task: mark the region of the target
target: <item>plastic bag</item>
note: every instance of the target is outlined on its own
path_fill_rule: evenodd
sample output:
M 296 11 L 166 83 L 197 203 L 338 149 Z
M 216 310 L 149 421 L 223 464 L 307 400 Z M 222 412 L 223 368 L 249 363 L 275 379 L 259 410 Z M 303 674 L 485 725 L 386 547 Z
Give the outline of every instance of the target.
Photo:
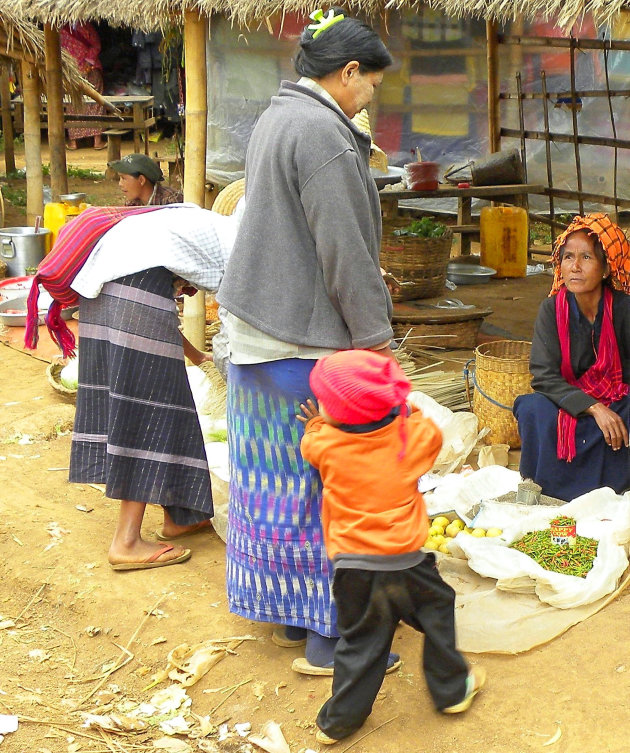
M 504 529 L 500 537 L 485 539 L 459 535 L 450 545 L 451 552 L 456 556 L 466 557 L 470 568 L 482 576 L 496 579 L 496 588 L 503 591 L 522 593 L 535 593 L 541 601 L 558 608 L 565 609 L 589 604 L 614 591 L 628 563 L 625 545 L 630 541 L 630 495 L 618 496 L 611 489 L 603 488 L 586 494 L 565 505 L 552 507 L 543 505 L 527 506 L 493 502 L 482 502 L 480 511 L 473 521 L 476 526 L 494 526 Z M 567 516 L 577 520 L 577 534 L 599 540 L 598 551 L 591 571 L 583 578 L 551 572 L 541 567 L 533 559 L 508 546 L 528 532 L 548 528 L 550 521 L 559 516 Z
M 478 419 L 473 413 L 465 412 L 454 412 L 442 405 L 425 393 L 418 391 L 412 391 L 407 399 L 411 404 L 420 409 L 425 416 L 432 419 L 441 430 L 443 439 L 442 448 L 432 468 L 432 473 L 443 475 L 451 473 L 460 468 L 464 463 L 477 442 L 478 436 Z

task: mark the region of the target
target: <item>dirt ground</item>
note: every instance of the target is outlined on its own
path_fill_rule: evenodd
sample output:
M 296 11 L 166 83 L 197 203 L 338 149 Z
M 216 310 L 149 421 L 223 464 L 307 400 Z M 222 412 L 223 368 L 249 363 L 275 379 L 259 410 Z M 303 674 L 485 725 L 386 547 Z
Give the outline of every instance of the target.
M 107 753 L 155 750 L 153 740 L 164 736 L 157 728 L 124 734 L 83 727 L 82 711 L 102 714 L 125 711 L 132 703 L 145 702 L 171 681 L 147 689 L 153 674 L 165 667 L 167 653 L 180 644 L 252 635 L 187 691 L 193 713 L 217 726 L 248 722 L 256 732 L 270 719 L 280 724 L 292 752 L 320 748 L 313 737 L 316 712 L 330 691 L 330 679 L 303 677 L 289 669 L 300 649 L 282 649 L 272 645 L 270 625 L 249 622 L 227 612 L 224 580 L 225 546 L 213 532 L 189 538 L 194 554 L 187 564 L 147 571 L 115 573 L 107 565 L 107 551 L 119 505 L 91 486 L 68 484 L 67 475 L 73 407 L 46 383 L 44 361 L 0 344 L 0 714 L 19 714 L 19 731 L 6 735 L 1 748 L 8 753 Z M 445 717 L 432 709 L 421 669 L 422 637 L 403 626 L 397 632 L 393 648 L 403 656 L 402 670 L 387 677 L 364 730 L 331 750 L 374 753 L 416 750 L 431 753 L 527 753 L 532 751 L 618 753 L 628 750 L 630 669 L 627 635 L 630 599 L 626 592 L 599 613 L 543 647 L 518 655 L 468 655 L 468 660 L 486 667 L 488 683 L 467 715 Z M 491 324 L 528 339 L 536 309 L 549 287 L 549 278 L 538 276 L 458 289 L 457 298 L 493 306 Z M 233 735 L 220 743 L 216 734 L 200 740 L 178 737 L 194 750 L 246 751 L 243 739 Z M 150 507 L 145 517 L 144 534 L 151 539 L 160 522 L 159 511 Z M 80 180 L 72 180 L 72 190 L 82 190 Z

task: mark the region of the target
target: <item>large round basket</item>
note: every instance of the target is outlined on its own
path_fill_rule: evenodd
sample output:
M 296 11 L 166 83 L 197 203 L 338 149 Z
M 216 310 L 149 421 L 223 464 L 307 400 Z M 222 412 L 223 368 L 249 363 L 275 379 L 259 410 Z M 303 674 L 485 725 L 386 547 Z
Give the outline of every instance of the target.
M 69 402 L 75 402 L 77 393 L 77 389 L 69 389 L 62 384 L 60 380 L 60 374 L 65 364 L 52 362 L 46 367 L 46 374 L 48 382 L 59 395 Z
M 231 215 L 234 211 L 238 202 L 244 194 L 245 186 L 245 178 L 237 180 L 223 188 L 216 197 L 212 206 L 213 211 L 226 216 Z
M 448 227 L 443 236 L 438 238 L 426 238 L 394 235 L 394 231 L 409 226 L 411 218 L 383 219 L 383 232 L 380 257 L 381 266 L 390 274 L 403 284 L 399 292 L 392 294 L 392 300 L 398 301 L 439 296 L 444 292 L 447 268 L 449 262 L 453 233 Z
M 503 340 L 482 344 L 475 349 L 475 355 L 473 411 L 479 420 L 479 428 L 489 427 L 490 431 L 485 440 L 487 444 L 508 444 L 513 450 L 521 446 L 517 423 L 512 413 L 513 404 L 517 395 L 532 393 L 529 363 L 531 343 L 526 341 Z

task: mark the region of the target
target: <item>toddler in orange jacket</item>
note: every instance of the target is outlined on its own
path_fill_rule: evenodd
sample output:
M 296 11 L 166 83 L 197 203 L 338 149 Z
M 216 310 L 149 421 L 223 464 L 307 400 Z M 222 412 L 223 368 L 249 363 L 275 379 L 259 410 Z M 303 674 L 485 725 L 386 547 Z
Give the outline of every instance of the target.
M 441 432 L 435 424 L 406 402 L 411 386 L 396 360 L 371 351 L 347 350 L 319 359 L 309 380 L 319 408 L 309 399 L 298 417 L 306 426 L 300 449 L 304 458 L 319 470 L 323 483 L 322 520 L 327 553 L 335 568 L 333 590 L 338 612 L 339 639 L 335 651 L 332 696 L 319 711 L 317 741 L 329 745 L 355 732 L 367 720 L 384 677 L 395 629 L 400 619 L 425 635 L 422 665 L 435 708 L 449 714 L 467 710 L 484 683 L 486 674 L 478 666 L 470 670 L 455 645 L 454 591 L 439 575 L 433 553 L 421 551 L 428 534 L 428 520 L 422 494 L 418 490 L 418 479 L 431 468 L 441 447 Z

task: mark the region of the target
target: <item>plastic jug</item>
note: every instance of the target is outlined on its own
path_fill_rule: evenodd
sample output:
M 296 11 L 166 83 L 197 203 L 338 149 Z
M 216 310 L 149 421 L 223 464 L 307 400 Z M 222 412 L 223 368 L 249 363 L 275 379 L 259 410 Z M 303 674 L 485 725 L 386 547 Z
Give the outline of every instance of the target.
M 51 202 L 44 205 L 44 227 L 51 231 L 51 248 L 55 242 L 60 228 L 89 206 L 84 200 L 87 194 L 81 193 L 74 194 L 64 194 L 60 196 L 61 202 Z
M 525 277 L 527 269 L 528 243 L 528 217 L 525 208 L 506 206 L 504 207 L 485 207 L 481 209 L 480 218 L 481 264 L 497 270 L 497 277 Z

